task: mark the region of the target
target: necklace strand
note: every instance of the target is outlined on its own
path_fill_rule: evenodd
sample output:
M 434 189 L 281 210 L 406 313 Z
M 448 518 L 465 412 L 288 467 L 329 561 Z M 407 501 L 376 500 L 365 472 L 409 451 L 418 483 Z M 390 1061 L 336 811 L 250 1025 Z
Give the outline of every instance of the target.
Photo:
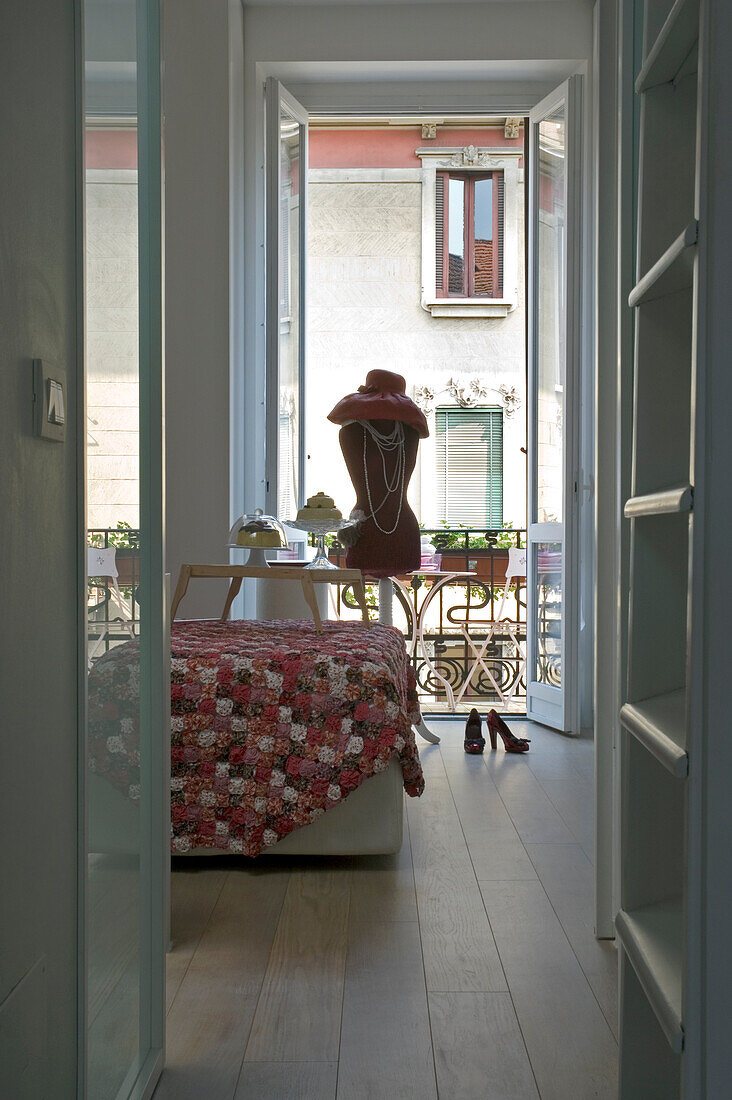
M 378 530 L 385 535 L 391 535 L 396 531 L 400 519 L 404 497 L 405 472 L 406 466 L 404 433 L 402 424 L 398 421 L 390 433 L 381 433 L 369 422 L 363 421 L 364 433 L 363 456 L 364 476 L 368 502 L 371 516 Z M 367 442 L 369 434 L 381 455 L 383 475 L 386 493 L 378 507 L 374 509 L 371 493 L 367 461 Z M 390 529 L 383 528 L 375 516 L 398 488 L 399 494 L 399 505 L 394 526 Z M 386 465 L 386 454 L 398 450 L 393 480 L 388 478 Z

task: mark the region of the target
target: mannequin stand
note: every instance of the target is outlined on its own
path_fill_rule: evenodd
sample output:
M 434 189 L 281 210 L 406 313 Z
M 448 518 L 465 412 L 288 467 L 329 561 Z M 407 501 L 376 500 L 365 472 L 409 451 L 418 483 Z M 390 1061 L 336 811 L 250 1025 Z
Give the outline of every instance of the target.
M 393 626 L 393 586 L 390 578 L 380 578 L 378 583 L 379 601 L 379 624 Z M 441 739 L 428 728 L 423 718 L 420 718 L 420 722 L 414 726 L 417 733 L 426 741 L 433 744 L 439 744 Z

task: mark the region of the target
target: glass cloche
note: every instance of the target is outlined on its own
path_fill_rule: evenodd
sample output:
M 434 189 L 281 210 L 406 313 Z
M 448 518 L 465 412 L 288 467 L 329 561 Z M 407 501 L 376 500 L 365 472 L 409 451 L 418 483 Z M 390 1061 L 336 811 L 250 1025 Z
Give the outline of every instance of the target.
M 270 549 L 275 549 L 287 546 L 287 537 L 283 526 L 276 517 L 264 514 L 261 509 L 256 509 L 253 513 L 244 514 L 235 521 L 230 531 L 227 545 L 231 548 L 249 548 L 250 552 L 245 564 L 253 566 L 268 566 L 264 551 Z

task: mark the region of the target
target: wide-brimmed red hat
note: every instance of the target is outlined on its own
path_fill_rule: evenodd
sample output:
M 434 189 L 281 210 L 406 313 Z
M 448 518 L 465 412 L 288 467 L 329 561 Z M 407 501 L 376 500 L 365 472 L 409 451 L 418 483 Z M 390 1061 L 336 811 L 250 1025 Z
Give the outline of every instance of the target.
M 400 421 L 413 427 L 421 438 L 425 438 L 430 434 L 424 413 L 406 394 L 406 380 L 400 375 L 386 370 L 376 369 L 368 372 L 365 384 L 359 388 L 357 392 L 350 394 L 341 399 L 327 416 L 330 421 L 339 425 L 358 420 L 387 420 Z

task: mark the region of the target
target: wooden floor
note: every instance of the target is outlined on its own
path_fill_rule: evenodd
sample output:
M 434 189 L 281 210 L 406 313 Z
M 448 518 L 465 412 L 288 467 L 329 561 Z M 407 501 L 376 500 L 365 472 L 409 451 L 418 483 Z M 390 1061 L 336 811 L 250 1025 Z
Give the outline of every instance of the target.
M 464 755 L 460 722 L 440 722 L 441 746 L 419 745 L 428 785 L 422 799 L 406 799 L 405 841 L 399 856 L 327 860 L 268 860 L 250 871 L 246 862 L 196 860 L 173 872 L 173 948 L 168 960 L 168 1060 L 155 1100 L 295 1100 L 431 1100 L 584 1100 L 616 1097 L 616 953 L 611 943 L 595 941 L 592 931 L 592 742 L 566 738 L 518 720 L 511 726 L 533 740 L 527 757 L 487 751 L 484 757 Z

